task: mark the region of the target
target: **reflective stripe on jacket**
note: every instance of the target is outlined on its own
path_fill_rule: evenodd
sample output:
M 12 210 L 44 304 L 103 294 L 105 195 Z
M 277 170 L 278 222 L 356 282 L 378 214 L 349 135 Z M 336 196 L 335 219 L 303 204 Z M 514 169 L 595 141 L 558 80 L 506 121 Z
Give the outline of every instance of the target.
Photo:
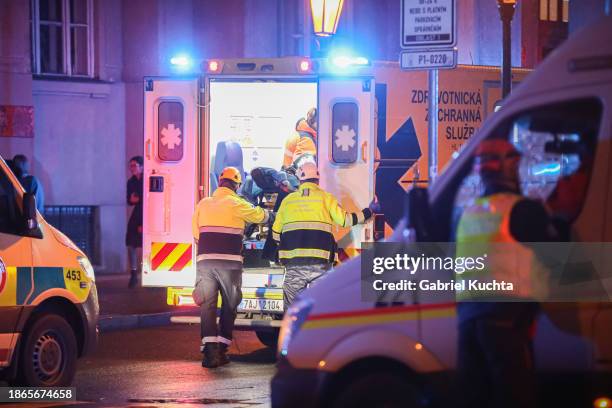
M 300 185 L 299 190 L 290 194 L 282 201 L 272 229 L 273 237 L 279 244 L 279 258 L 282 264 L 316 264 L 333 262 L 335 255 L 336 245 L 332 228 L 334 224 L 344 227 L 349 227 L 361 223 L 370 218 L 372 213 L 368 208 L 356 213 L 351 213 L 344 210 L 333 195 L 321 189 L 317 184 L 307 182 Z
M 544 270 L 536 258 L 533 251 L 513 237 L 510 228 L 512 210 L 516 203 L 524 199 L 521 195 L 510 193 L 496 193 L 476 200 L 464 210 L 458 225 L 456 243 L 456 257 L 472 258 L 485 256 L 484 268 L 480 270 L 476 268 L 456 275 L 457 281 L 465 281 L 465 290 L 457 292 L 456 296 L 458 300 L 466 300 L 490 297 L 501 299 L 508 298 L 532 299 L 543 296 L 546 285 L 542 278 Z M 481 290 L 469 290 L 469 280 L 477 280 L 481 282 L 510 282 L 514 286 L 512 291 L 497 291 L 489 292 Z
M 243 199 L 230 189 L 225 187 L 219 187 L 212 195 L 201 200 L 196 207 L 192 220 L 192 229 L 194 238 L 198 241 L 198 253 L 197 260 L 211 259 L 222 260 L 228 260 L 242 262 L 241 256 L 243 235 L 246 223 L 263 223 L 267 222 L 269 215 L 263 208 L 254 206 Z

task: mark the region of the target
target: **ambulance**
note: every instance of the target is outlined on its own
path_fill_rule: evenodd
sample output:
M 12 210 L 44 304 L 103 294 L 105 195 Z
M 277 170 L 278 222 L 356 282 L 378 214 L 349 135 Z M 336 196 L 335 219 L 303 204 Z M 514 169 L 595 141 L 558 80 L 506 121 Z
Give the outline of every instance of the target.
M 208 60 L 203 63 L 203 74 L 195 77 L 144 78 L 144 160 L 143 286 L 167 287 L 167 302 L 171 305 L 193 305 L 191 294 L 196 275 L 195 252 L 191 230 L 191 218 L 196 202 L 213 193 L 223 168 L 230 165 L 239 168 L 247 181 L 252 170 L 260 167 L 280 169 L 285 149 L 285 141 L 295 133 L 296 122 L 315 106 L 318 110 L 317 154 L 322 187 L 335 195 L 346 210 L 357 211 L 367 206 L 376 194 L 385 214 L 366 224 L 347 229 L 338 227 L 334 231 L 339 247 L 339 260 L 344 261 L 357 254 L 362 244 L 389 235 L 401 215 L 401 201 L 406 188 L 417 178 L 419 183 L 427 183 L 427 76 L 421 72 L 402 72 L 396 62 L 368 62 L 364 57 L 337 55 L 321 60 L 298 58 Z M 495 102 L 501 99 L 498 68 L 461 66 L 454 70 L 440 72 L 438 121 L 441 137 L 440 162 L 449 161 L 493 110 Z M 282 292 L 283 269 L 261 256 L 267 231 L 267 227 L 249 233 L 244 242 L 245 271 L 243 277 L 243 300 L 239 307 L 238 327 L 253 327 L 264 344 L 276 345 L 276 337 L 268 332 L 278 330 L 284 306 Z M 274 208 L 274 192 L 260 185 L 254 204 Z M 520 82 L 530 71 L 517 69 L 513 73 L 514 82 Z M 252 196 L 246 181 L 239 193 Z M 188 318 L 175 317 L 174 321 L 194 321 Z
M 520 171 L 523 194 L 546 201 L 561 181 L 579 172 L 571 204 L 577 211 L 567 233 L 567 241 L 609 245 L 612 240 L 612 170 L 611 162 L 612 113 L 612 18 L 607 17 L 574 35 L 522 82 L 504 102 L 502 108 L 491 116 L 429 188 L 417 188 L 408 193 L 408 211 L 389 239 L 398 242 L 417 242 L 424 236 L 434 242 L 447 242 L 452 239 L 453 214 L 479 194 L 477 175 L 471 171 L 473 153 L 480 141 L 507 134 L 524 149 Z M 385 297 L 376 302 L 362 300 L 361 260 L 357 257 L 342 265 L 307 289 L 289 309 L 283 320 L 278 347 L 279 362 L 272 383 L 272 403 L 274 407 L 330 406 L 335 407 L 368 406 L 410 407 L 455 405 L 460 394 L 450 392 L 450 385 L 457 358 L 457 321 L 454 293 L 445 301 L 429 299 L 422 291 L 414 293 L 410 301 L 397 302 Z M 538 406 L 612 407 L 612 304 L 609 300 L 612 286 L 608 268 L 599 281 L 583 280 L 588 264 L 583 263 L 566 278 L 575 284 L 600 284 L 604 301 L 579 300 L 543 303 L 534 340 L 534 350 L 542 399 Z M 611 262 L 610 250 L 601 252 L 600 262 Z M 429 213 L 430 223 L 420 222 Z
M 77 358 L 91 352 L 96 345 L 99 308 L 93 268 L 86 255 L 67 237 L 45 221 L 41 214 L 37 213 L 34 196 L 25 192 L 17 179 L 4 161 L 0 157 L 0 378 L 12 384 L 27 386 L 67 386 L 71 384 L 76 371 Z

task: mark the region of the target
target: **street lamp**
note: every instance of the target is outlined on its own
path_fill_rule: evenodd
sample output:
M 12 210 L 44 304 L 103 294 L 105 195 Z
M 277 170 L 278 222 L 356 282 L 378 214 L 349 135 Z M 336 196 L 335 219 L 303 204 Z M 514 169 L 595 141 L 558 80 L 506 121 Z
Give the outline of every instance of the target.
M 323 37 L 329 37 L 335 34 L 336 32 L 343 5 L 343 0 L 310 0 L 314 32 L 316 36 Z
M 498 0 L 498 5 L 500 16 L 502 23 L 503 34 L 502 39 L 503 43 L 502 64 L 502 98 L 504 98 L 510 93 L 511 87 L 511 21 L 512 21 L 516 5 L 516 0 Z

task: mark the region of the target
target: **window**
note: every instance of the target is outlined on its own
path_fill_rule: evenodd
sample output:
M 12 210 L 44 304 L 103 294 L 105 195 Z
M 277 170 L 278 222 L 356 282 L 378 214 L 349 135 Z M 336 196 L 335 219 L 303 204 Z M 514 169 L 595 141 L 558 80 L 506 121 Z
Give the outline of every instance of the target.
M 562 0 L 562 15 L 561 15 L 563 23 L 564 22 L 568 22 L 569 20 L 569 0 Z
M 183 156 L 184 143 L 183 124 L 183 106 L 181 102 L 168 101 L 159 103 L 158 110 L 158 156 L 161 161 L 169 161 L 173 162 L 180 161 Z
M 560 21 L 567 23 L 569 18 L 569 0 L 540 0 L 540 20 L 545 21 L 551 21 L 555 22 Z
M 0 168 L 0 232 L 18 235 L 20 231 L 20 227 L 21 213 L 17 205 L 16 198 L 18 194 L 8 177 L 2 168 Z
M 358 152 L 358 107 L 356 103 L 352 102 L 339 102 L 334 104 L 332 111 L 332 132 L 333 136 L 332 149 L 332 161 L 339 164 L 349 164 L 357 162 Z
M 44 213 L 45 220 L 68 237 L 76 245 L 84 252 L 94 265 L 100 265 L 99 212 L 99 207 L 95 206 L 45 206 Z
M 31 28 L 32 50 L 32 73 L 40 75 L 82 77 L 93 77 L 93 55 L 92 0 L 31 0 Z
M 506 135 L 522 154 L 519 170 L 521 193 L 545 203 L 554 218 L 564 219 L 571 224 L 579 214 L 584 203 L 593 165 L 602 110 L 601 103 L 595 99 L 583 99 L 561 103 L 546 106 L 526 112 L 501 125 L 492 135 Z M 471 162 L 470 168 L 466 168 L 455 201 L 455 213 L 458 213 L 476 197 L 482 195 L 482 187 L 479 175 L 471 170 Z

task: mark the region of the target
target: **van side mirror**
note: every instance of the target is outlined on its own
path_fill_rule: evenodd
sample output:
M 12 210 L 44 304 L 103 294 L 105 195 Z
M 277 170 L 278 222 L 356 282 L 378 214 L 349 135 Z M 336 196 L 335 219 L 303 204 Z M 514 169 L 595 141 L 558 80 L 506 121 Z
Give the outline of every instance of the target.
M 38 236 L 40 233 L 38 226 L 36 208 L 36 202 L 34 194 L 25 192 L 23 196 L 23 212 L 22 210 L 23 223 L 22 224 L 24 229 L 28 236 Z
M 416 234 L 416 240 L 419 242 L 431 242 L 433 238 L 433 219 L 430 206 L 428 192 L 427 188 L 417 187 L 413 187 L 407 192 L 406 201 L 406 212 L 408 224 L 408 227 L 413 229 Z

